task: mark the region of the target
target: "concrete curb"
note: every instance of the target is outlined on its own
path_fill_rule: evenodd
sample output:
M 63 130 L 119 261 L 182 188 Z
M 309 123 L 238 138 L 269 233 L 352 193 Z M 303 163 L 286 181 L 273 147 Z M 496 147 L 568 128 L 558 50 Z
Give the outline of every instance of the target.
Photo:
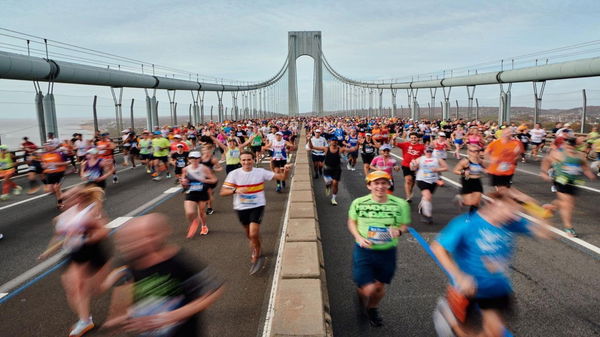
M 271 329 L 267 336 L 279 336 L 328 337 L 333 336 L 322 249 L 319 227 L 308 157 L 308 152 L 304 152 L 306 142 L 304 130 L 300 136 L 295 164 L 295 168 L 290 189 L 290 200 L 289 211 L 285 220 L 287 222 L 282 254 L 281 271 L 275 292 L 275 297 Z

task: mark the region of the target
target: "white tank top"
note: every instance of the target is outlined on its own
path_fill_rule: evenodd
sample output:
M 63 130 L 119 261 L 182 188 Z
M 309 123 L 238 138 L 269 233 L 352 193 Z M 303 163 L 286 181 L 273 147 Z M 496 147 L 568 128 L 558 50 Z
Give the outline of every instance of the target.
M 417 160 L 419 167 L 416 174 L 416 181 L 423 181 L 429 183 L 435 183 L 439 178 L 439 172 L 433 172 L 433 169 L 437 169 L 440 167 L 438 159 L 433 157 L 429 158 L 422 156 Z

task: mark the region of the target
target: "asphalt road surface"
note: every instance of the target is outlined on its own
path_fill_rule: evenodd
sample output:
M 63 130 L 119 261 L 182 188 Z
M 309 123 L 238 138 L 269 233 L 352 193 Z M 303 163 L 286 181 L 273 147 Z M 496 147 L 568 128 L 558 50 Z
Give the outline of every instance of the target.
M 361 159 L 355 171 L 348 171 L 344 167 L 337 199 L 339 206 L 332 206 L 325 194 L 322 179 L 314 180 L 317 206 L 322 238 L 334 335 L 347 337 L 358 336 L 435 336 L 432 314 L 437 298 L 443 294 L 447 280 L 443 273 L 410 234 L 403 235 L 398 246 L 398 261 L 396 274 L 380 307 L 385 325 L 380 328 L 372 328 L 358 310 L 355 288 L 351 276 L 351 261 L 353 240 L 346 227 L 347 211 L 352 199 L 369 193 L 364 184 Z M 516 257 L 511 266 L 516 300 L 517 315 L 509 323 L 510 330 L 517 336 L 600 336 L 600 261 L 598 255 L 564 239 L 548 240 L 537 240 L 529 238 L 519 238 L 516 250 Z M 412 205 L 413 227 L 428 241 L 434 240 L 437 234 L 448 222 L 461 211 L 453 199 L 459 190 L 446 182 L 446 187 L 438 188 L 433 199 L 434 225 L 421 224 L 417 211 L 417 206 L 420 200 L 420 193 L 417 187 Z M 600 230 L 598 226 L 600 188 L 596 181 L 588 185 L 598 191 L 582 190 L 579 195 L 574 218 L 574 225 L 582 239 L 595 245 L 600 244 Z M 514 185 L 542 202 L 548 202 L 554 198 L 549 185 L 536 175 L 518 171 L 514 179 Z M 402 173 L 398 171 L 395 175 L 396 188 L 395 195 L 404 197 Z M 520 164 L 518 168 L 537 174 L 539 170 L 539 163 Z M 459 183 L 458 177 L 445 171 L 444 176 Z M 447 161 L 451 170 L 457 161 L 452 158 Z M 401 156 L 399 149 L 393 149 L 393 153 Z M 486 178 L 484 189 L 489 190 L 488 182 Z M 558 223 L 557 215 L 553 220 Z

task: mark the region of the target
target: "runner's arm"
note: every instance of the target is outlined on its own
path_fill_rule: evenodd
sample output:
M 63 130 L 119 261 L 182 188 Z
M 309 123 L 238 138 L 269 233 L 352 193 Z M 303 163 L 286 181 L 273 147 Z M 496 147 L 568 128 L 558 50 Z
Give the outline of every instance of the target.
M 208 178 L 202 182 L 204 183 L 211 184 L 214 184 L 218 182 L 218 179 L 214 173 L 207 167 L 203 165 L 204 174 Z
M 102 181 L 106 179 L 112 174 L 113 174 L 115 170 L 115 166 L 114 165 L 110 165 L 109 167 L 108 163 L 104 160 L 102 162 L 103 171 L 105 172 L 104 175 L 95 180 L 98 181 Z
M 441 245 L 435 240 L 430 246 L 431 249 L 438 260 L 445 270 L 450 274 L 454 281 L 454 285 L 466 296 L 471 296 L 475 295 L 476 291 L 476 286 L 475 282 L 471 276 L 464 273 L 458 266 L 454 260 L 449 252 Z
M 291 166 L 290 164 L 286 164 L 283 169 L 283 172 L 275 173 L 273 177 L 273 179 L 280 180 L 286 180 L 289 174 L 290 168 L 291 170 Z
M 453 173 L 457 175 L 464 175 L 465 165 L 468 160 L 469 159 L 463 158 L 454 166 Z
M 440 167 L 434 170 L 437 172 L 443 172 L 448 171 L 448 166 L 445 161 L 446 160 L 438 159 L 439 165 Z
M 356 243 L 360 245 L 359 246 L 363 248 L 367 248 L 371 246 L 372 242 L 365 238 L 360 235 L 357 228 L 357 221 L 350 218 L 348 218 L 347 225 L 350 232 L 354 238 Z

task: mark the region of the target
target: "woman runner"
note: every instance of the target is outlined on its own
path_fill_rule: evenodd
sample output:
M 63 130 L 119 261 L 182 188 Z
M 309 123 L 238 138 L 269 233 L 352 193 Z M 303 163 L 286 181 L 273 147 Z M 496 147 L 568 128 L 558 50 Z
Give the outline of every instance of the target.
M 187 238 L 192 238 L 196 232 L 200 223 L 202 227 L 200 235 L 204 235 L 208 234 L 208 228 L 206 222 L 206 216 L 205 209 L 210 197 L 208 192 L 210 184 L 216 184 L 217 178 L 210 168 L 205 165 L 199 163 L 201 156 L 200 152 L 196 151 L 191 151 L 188 157 L 191 163 L 187 166 L 183 168 L 181 176 L 181 183 L 186 191 L 186 197 L 184 202 L 184 206 L 186 217 L 190 223 Z
M 483 188 L 481 180 L 482 175 L 485 173 L 485 169 L 483 165 L 483 161 L 480 156 L 481 148 L 476 145 L 468 145 L 468 156 L 460 160 L 454 168 L 453 173 L 461 176 L 461 183 L 462 187 L 460 192 L 461 198 L 461 205 L 469 206 L 469 212 L 473 212 L 477 210 L 480 204 Z

